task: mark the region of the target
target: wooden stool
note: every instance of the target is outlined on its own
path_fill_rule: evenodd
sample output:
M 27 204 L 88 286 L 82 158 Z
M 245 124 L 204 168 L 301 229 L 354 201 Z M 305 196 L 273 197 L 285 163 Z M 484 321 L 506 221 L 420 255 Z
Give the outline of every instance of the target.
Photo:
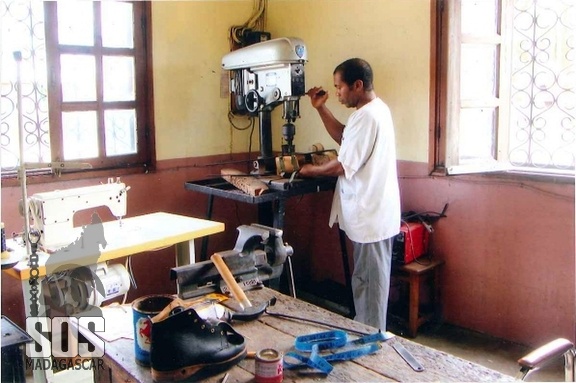
M 443 260 L 424 260 L 417 262 L 415 261 L 392 270 L 392 277 L 408 283 L 409 287 L 408 327 L 409 334 L 412 338 L 416 336 L 418 328 L 425 323 L 436 316 L 438 311 L 439 297 L 439 274 L 440 266 L 444 264 Z M 420 295 L 422 283 L 426 281 L 432 281 L 432 297 L 433 311 L 426 313 L 420 313 Z

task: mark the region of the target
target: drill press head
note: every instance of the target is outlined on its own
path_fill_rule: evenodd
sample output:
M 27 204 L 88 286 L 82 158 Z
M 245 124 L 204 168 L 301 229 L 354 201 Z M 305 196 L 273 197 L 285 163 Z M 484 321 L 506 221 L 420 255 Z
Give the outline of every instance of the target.
M 281 103 L 285 103 L 285 112 L 294 120 L 298 115 L 298 99 L 305 94 L 304 64 L 307 60 L 307 52 L 304 43 L 301 39 L 290 37 L 284 37 L 257 43 L 228 53 L 222 59 L 222 68 L 231 72 L 230 85 L 230 91 L 233 95 L 236 103 L 234 112 L 242 113 L 243 112 L 254 113 L 264 108 L 272 109 Z

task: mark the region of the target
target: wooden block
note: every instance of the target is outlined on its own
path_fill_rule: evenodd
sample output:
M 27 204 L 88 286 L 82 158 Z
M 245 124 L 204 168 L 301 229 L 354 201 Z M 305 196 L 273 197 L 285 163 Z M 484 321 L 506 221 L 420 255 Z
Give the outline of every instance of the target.
M 247 174 L 240 171 L 236 169 L 229 168 L 221 169 L 221 175 L 225 180 L 244 192 L 250 195 L 254 196 L 258 196 L 265 192 L 269 189 L 267 185 L 256 177 Z
M 291 156 L 284 156 L 276 157 L 275 161 L 276 163 L 276 170 L 278 175 L 288 175 L 299 170 L 301 166 L 307 163 L 311 163 L 316 166 L 322 165 L 332 160 L 337 158 L 337 154 L 336 150 L 325 150 L 319 152 L 299 154 L 295 154 Z

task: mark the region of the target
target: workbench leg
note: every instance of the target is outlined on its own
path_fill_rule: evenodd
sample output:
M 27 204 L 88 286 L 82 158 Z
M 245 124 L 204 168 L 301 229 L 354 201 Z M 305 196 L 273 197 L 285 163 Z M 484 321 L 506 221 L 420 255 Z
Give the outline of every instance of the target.
M 276 205 L 274 209 L 273 216 L 273 227 L 278 229 L 283 230 L 284 226 L 285 210 L 285 202 L 286 202 L 285 198 L 280 198 L 276 201 Z
M 200 261 L 204 261 L 207 260 L 207 250 L 208 246 L 209 236 L 204 236 L 202 240 L 200 259 Z M 212 215 L 214 196 L 209 194 L 208 199 L 208 204 L 206 218 L 207 220 L 211 220 Z
M 438 321 L 438 324 L 442 319 L 442 312 L 440 294 L 440 283 L 439 285 L 440 277 L 440 267 L 437 267 L 434 272 L 433 283 L 432 290 L 433 288 L 433 306 L 434 320 Z
M 195 263 L 195 255 L 194 240 L 190 240 L 188 241 L 182 242 L 175 244 L 176 250 L 176 266 L 180 266 L 187 265 Z
M 274 225 L 274 211 L 273 200 L 268 202 L 264 202 L 257 205 L 258 215 L 258 223 L 266 226 L 273 227 Z
M 420 292 L 420 283 L 421 279 L 419 274 L 411 274 L 409 278 L 410 280 L 410 292 L 409 315 L 409 332 L 411 337 L 415 337 L 417 333 L 419 320 Z

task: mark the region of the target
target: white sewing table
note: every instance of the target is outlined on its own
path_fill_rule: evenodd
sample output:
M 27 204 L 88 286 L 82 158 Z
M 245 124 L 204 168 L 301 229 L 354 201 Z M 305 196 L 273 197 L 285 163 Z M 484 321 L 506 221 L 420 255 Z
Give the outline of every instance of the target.
M 159 250 L 171 246 L 175 246 L 176 256 L 176 266 L 185 265 L 195 262 L 194 239 L 224 231 L 224 223 L 161 212 L 121 219 L 121 226 L 119 221 L 111 221 L 103 223 L 104 234 L 107 244 L 106 248 L 100 248 L 97 263 L 133 255 L 149 251 Z M 30 296 L 30 268 L 27 257 L 22 257 L 22 261 L 18 262 L 14 267 L 2 271 L 15 278 L 21 280 L 22 285 L 26 317 L 30 316 L 30 307 L 28 300 Z M 65 263 L 76 267 L 94 264 L 95 255 L 85 255 L 81 258 L 66 259 Z M 39 277 L 46 276 L 46 262 L 49 255 L 43 252 L 38 252 L 39 258 Z M 24 247 L 16 245 L 8 240 L 8 247 L 25 255 L 26 251 Z M 34 370 L 35 376 L 35 381 L 46 381 L 46 377 L 37 377 L 38 370 Z M 78 237 L 82 233 L 83 227 L 78 227 Z M 55 270 L 60 265 L 52 263 Z
M 123 219 L 119 221 L 103 222 L 104 236 L 108 245 L 104 248 L 100 248 L 98 262 L 103 262 L 144 252 L 156 250 L 175 245 L 176 249 L 176 265 L 195 263 L 194 239 L 224 231 L 224 224 L 219 222 L 162 212 L 157 212 Z M 12 268 L 4 270 L 7 274 L 23 281 L 30 279 L 30 268 L 25 259 Z M 40 277 L 47 275 L 45 265 L 49 255 L 43 252 L 38 252 Z M 65 260 L 67 264 L 73 264 L 77 266 L 89 266 L 82 263 L 83 259 L 74 258 Z M 12 245 L 9 240 L 9 247 L 21 252 L 25 253 L 24 247 Z M 93 261 L 95 255 L 83 255 Z M 79 237 L 83 228 L 77 227 Z M 54 269 L 61 265 L 53 264 Z

